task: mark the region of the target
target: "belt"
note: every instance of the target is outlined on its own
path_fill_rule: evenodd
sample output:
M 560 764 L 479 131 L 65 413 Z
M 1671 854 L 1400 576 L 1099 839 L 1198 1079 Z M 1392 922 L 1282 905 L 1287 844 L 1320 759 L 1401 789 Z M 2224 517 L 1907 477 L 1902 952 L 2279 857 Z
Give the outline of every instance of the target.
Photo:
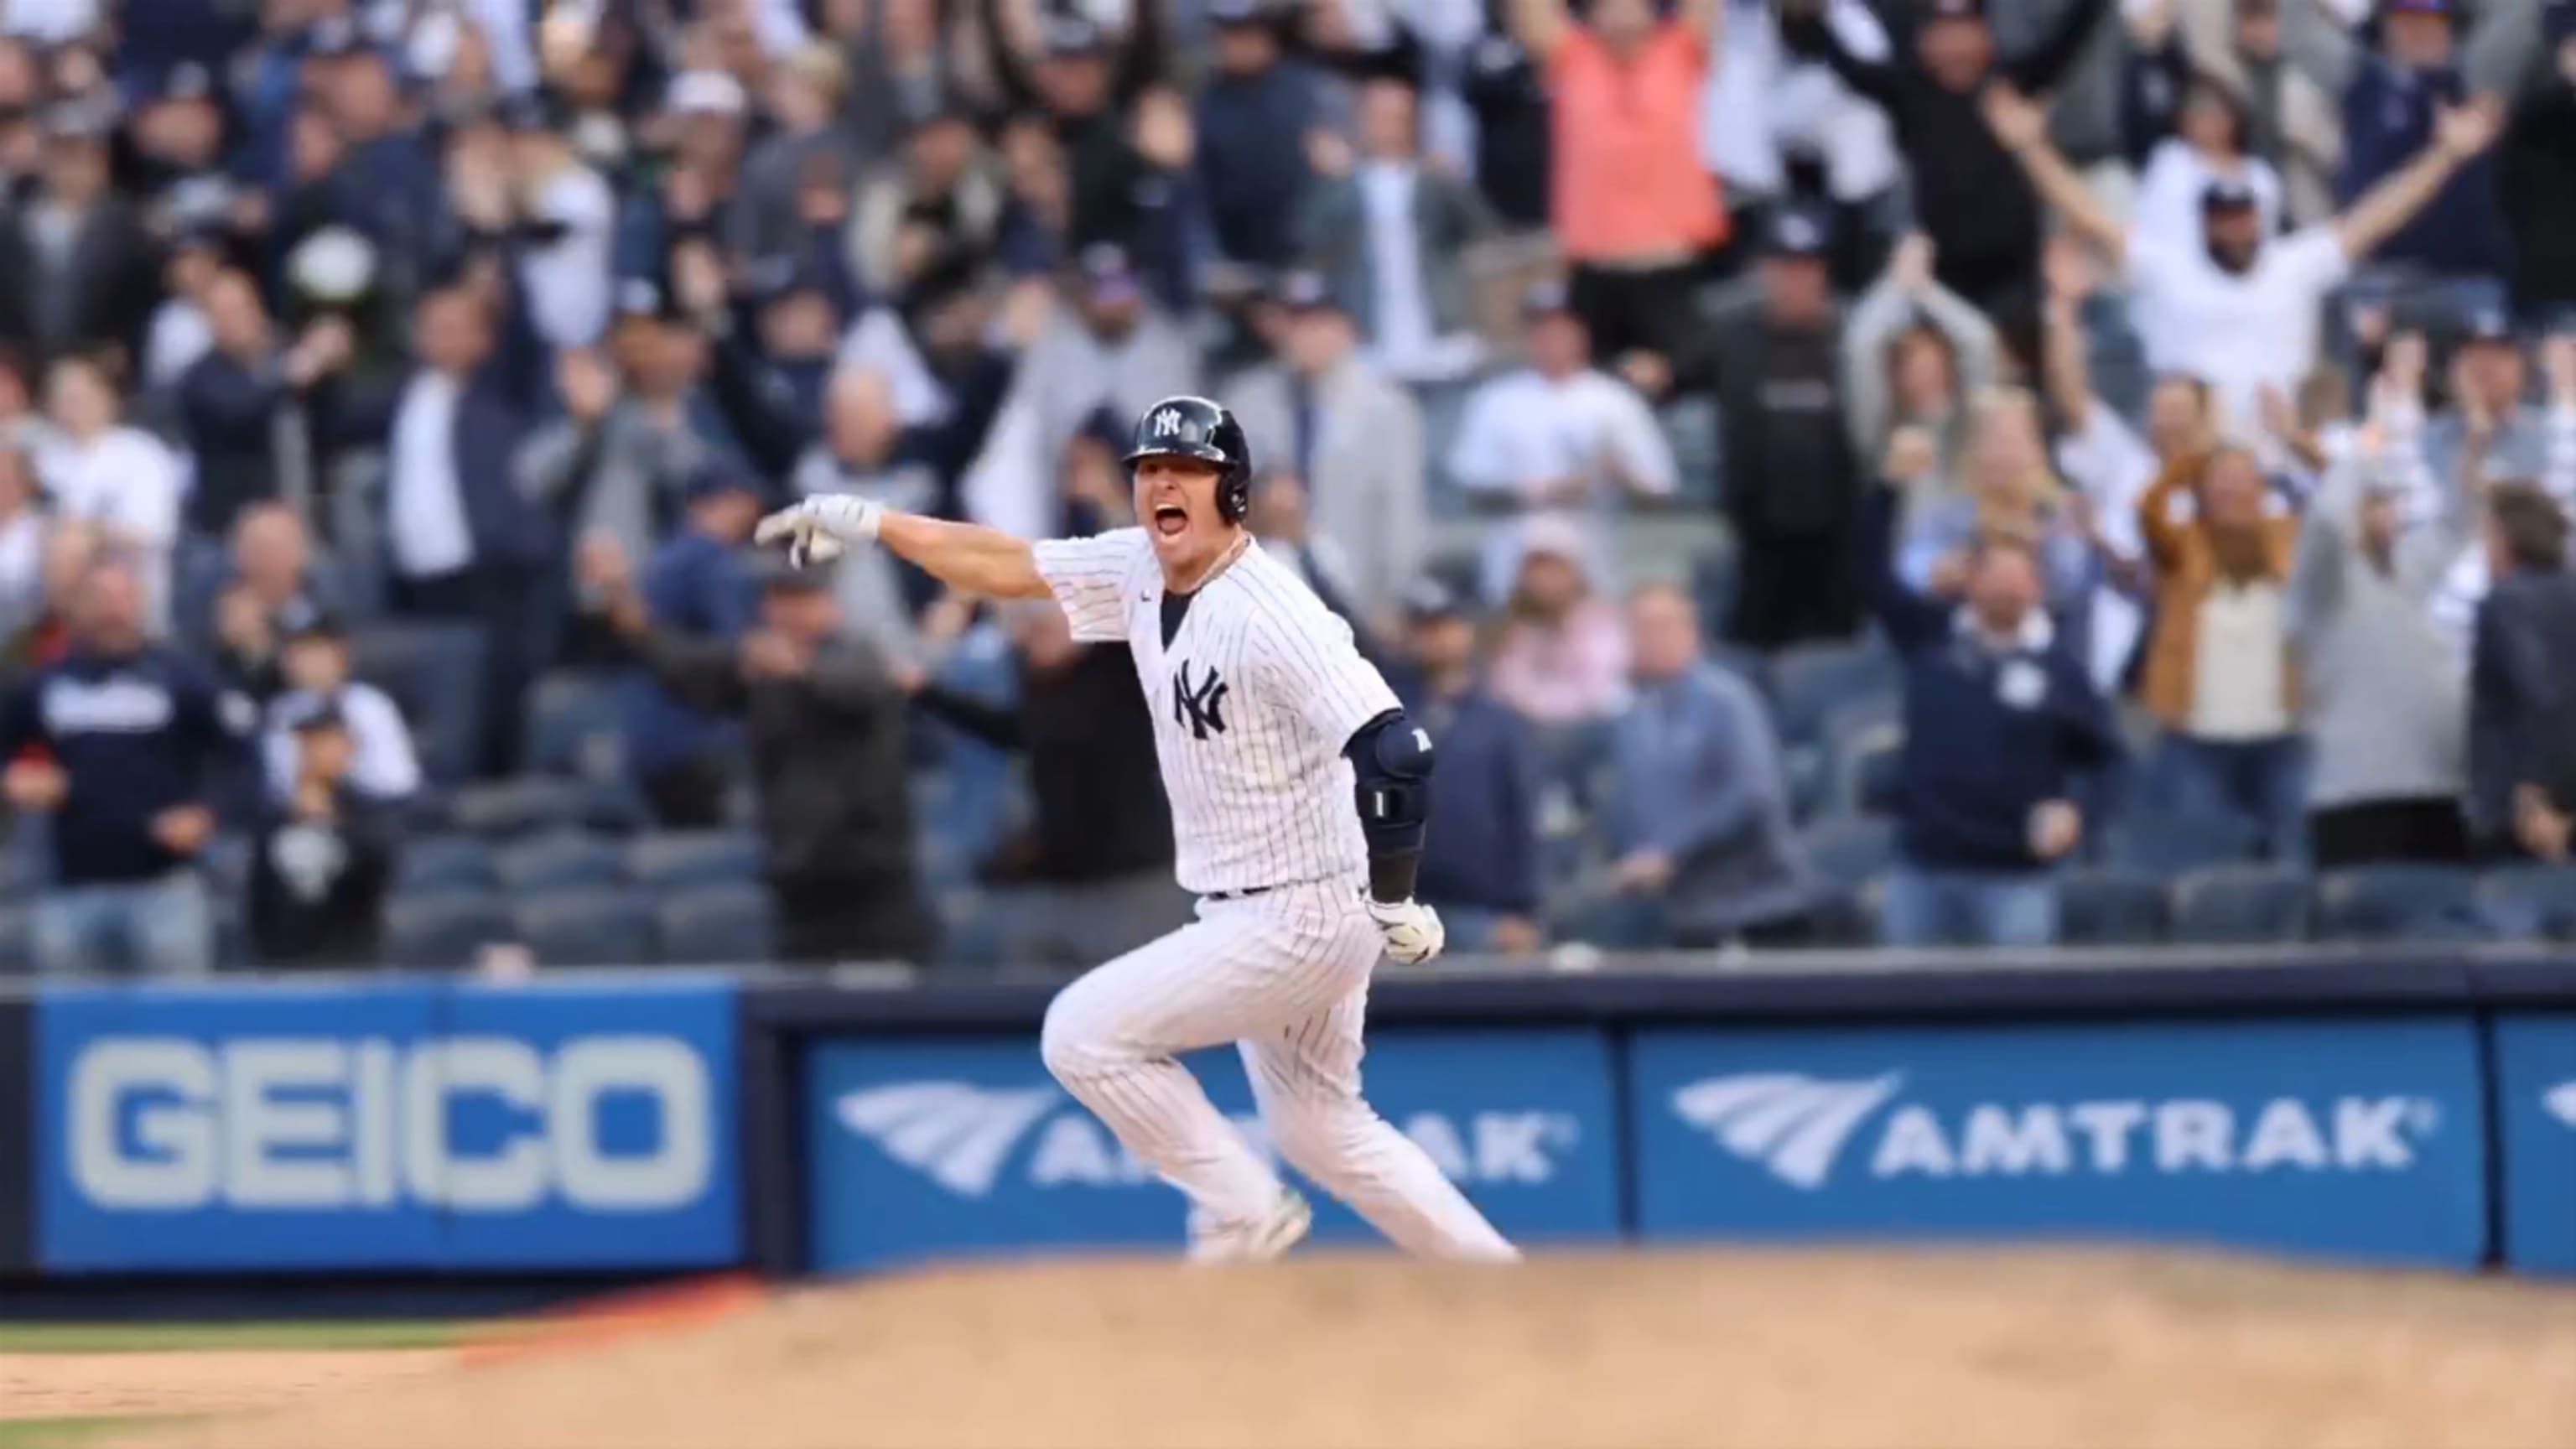
M 1209 892 L 1203 898 L 1212 901 L 1223 902 L 1250 898 L 1266 894 L 1282 888 L 1277 886 L 1260 886 L 1237 890 Z

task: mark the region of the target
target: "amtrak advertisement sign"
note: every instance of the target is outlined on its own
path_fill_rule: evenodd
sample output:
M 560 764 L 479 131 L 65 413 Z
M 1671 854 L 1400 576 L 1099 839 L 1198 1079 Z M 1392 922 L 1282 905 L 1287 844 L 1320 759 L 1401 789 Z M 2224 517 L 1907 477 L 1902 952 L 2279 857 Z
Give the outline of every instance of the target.
M 719 982 L 667 978 L 489 987 L 431 979 L 225 988 L 152 987 L 48 990 L 37 1009 L 37 1143 L 40 1256 L 47 1271 L 365 1270 L 721 1266 L 741 1256 L 734 1132 L 735 1038 L 732 988 Z
M 1638 1225 L 1643 1236 L 2049 1236 L 2189 1241 L 2352 1257 L 2472 1264 L 2485 1248 L 2481 1094 L 2474 1024 L 2455 1019 L 1960 1028 L 1641 1032 L 1632 1045 Z
M 811 1263 L 828 1272 L 936 1255 L 1081 1246 L 1176 1247 L 1184 1239 L 1184 1200 L 1126 1154 L 1104 1127 L 1049 1079 L 1032 1038 L 852 1039 L 815 1046 L 808 1059 L 807 1135 L 811 1177 Z M 1619 1230 L 1617 1144 L 1609 1047 L 1597 1031 L 1510 1031 L 1373 1034 L 1366 1066 L 1366 1093 L 1385 1118 L 1423 1147 L 1507 1235 L 1527 1240 L 1613 1238 Z M 1217 1105 L 1268 1153 L 1239 1059 L 1230 1049 L 1187 1057 Z M 1372 1236 L 1348 1210 L 1316 1193 L 1318 1240 L 1365 1241 Z
M 2502 1162 L 2503 1257 L 2511 1267 L 2530 1270 L 2576 1274 L 2576 1013 L 2501 1014 L 2491 1026 Z

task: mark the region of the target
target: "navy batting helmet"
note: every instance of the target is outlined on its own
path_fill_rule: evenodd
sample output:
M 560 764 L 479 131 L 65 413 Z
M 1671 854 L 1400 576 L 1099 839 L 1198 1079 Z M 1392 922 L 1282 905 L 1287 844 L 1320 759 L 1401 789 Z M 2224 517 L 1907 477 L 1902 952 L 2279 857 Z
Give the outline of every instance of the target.
M 1247 437 L 1238 419 L 1222 405 L 1198 396 L 1183 395 L 1164 399 L 1146 410 L 1137 421 L 1125 462 L 1131 466 L 1146 458 L 1160 456 L 1189 457 L 1217 464 L 1222 468 L 1217 491 L 1218 512 L 1227 522 L 1239 522 L 1248 510 L 1252 465 Z

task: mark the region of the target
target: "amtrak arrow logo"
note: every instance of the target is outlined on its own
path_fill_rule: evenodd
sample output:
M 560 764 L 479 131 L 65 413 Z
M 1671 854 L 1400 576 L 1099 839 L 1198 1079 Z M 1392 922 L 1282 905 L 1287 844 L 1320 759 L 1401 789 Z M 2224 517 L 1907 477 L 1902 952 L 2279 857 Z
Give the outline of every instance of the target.
M 984 1197 L 992 1191 L 1004 1161 L 1025 1134 L 1061 1100 L 1062 1094 L 1052 1086 L 1016 1090 L 987 1088 L 956 1081 L 907 1082 L 845 1094 L 835 1102 L 836 1115 L 845 1127 L 879 1144 L 891 1156 L 963 1197 Z
M 1679 1116 L 1713 1135 L 1719 1146 L 1737 1157 L 1760 1165 L 1785 1183 L 1811 1192 L 1822 1187 L 1849 1139 L 1864 1119 L 1894 1095 L 1904 1082 L 1901 1072 L 1858 1080 L 1827 1080 L 1791 1073 L 1760 1073 L 1706 1079 L 1679 1090 L 1672 1101 Z
M 2546 1091 L 2543 1096 L 2543 1105 L 2548 1112 L 2562 1123 L 2576 1129 L 2576 1080 L 2570 1080 Z

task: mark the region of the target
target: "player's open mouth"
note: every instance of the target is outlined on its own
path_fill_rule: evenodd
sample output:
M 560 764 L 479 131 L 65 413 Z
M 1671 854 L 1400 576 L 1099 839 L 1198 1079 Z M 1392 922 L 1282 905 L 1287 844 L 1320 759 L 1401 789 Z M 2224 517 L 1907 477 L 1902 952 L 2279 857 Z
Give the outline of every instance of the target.
M 1152 513 L 1153 528 L 1164 537 L 1176 537 L 1187 528 L 1187 516 L 1185 510 L 1178 504 L 1165 504 L 1155 507 Z

